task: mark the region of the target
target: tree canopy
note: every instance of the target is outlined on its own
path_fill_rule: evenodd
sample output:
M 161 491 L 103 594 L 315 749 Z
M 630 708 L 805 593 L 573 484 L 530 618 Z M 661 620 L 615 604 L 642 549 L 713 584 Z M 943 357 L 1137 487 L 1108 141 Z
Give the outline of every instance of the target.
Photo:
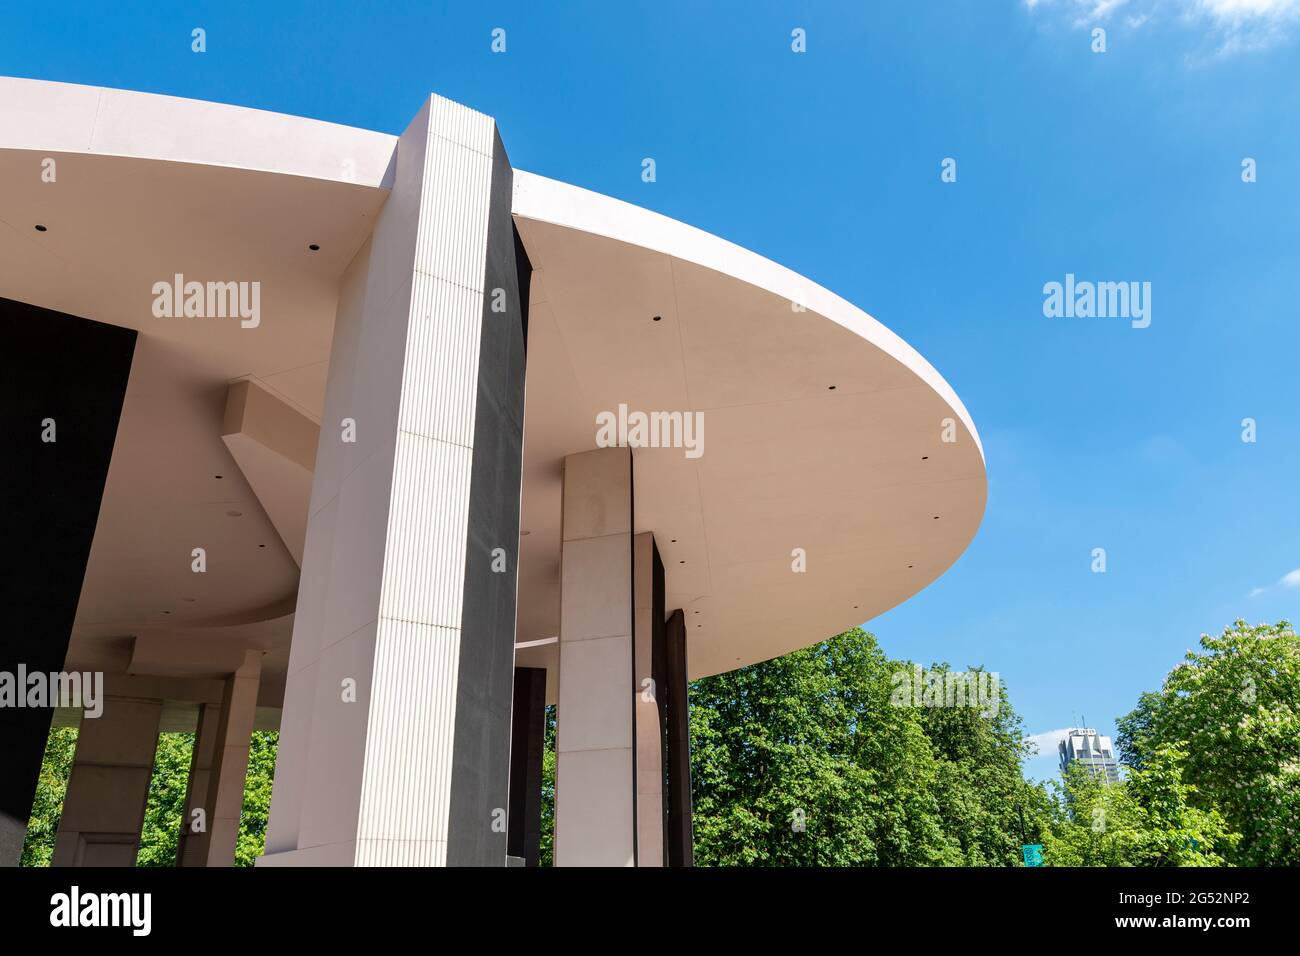
M 1184 754 L 1184 778 L 1195 788 L 1187 798 L 1192 807 L 1219 809 L 1230 828 L 1242 834 L 1239 844 L 1224 856 L 1229 862 L 1245 866 L 1292 866 L 1300 864 L 1300 695 L 1300 641 L 1288 622 L 1253 626 L 1239 620 L 1216 636 L 1202 635 L 1199 651 L 1188 650 L 1184 660 L 1167 675 L 1159 691 L 1143 694 L 1134 710 L 1119 720 L 1117 742 L 1125 765 L 1135 771 L 1148 767 L 1162 749 L 1174 749 Z
M 979 706 L 929 706 L 896 696 L 897 674 L 913 672 L 911 663 L 890 660 L 867 631 L 856 628 L 813 647 L 694 683 L 691 693 L 692 780 L 694 792 L 695 859 L 698 865 L 855 865 L 859 866 L 1010 865 L 1020 862 L 1020 810 L 1039 824 L 1049 801 L 1023 780 L 1019 764 L 1025 748 L 1020 723 L 1001 684 L 994 715 Z M 934 665 L 929 672 L 947 673 L 947 665 Z

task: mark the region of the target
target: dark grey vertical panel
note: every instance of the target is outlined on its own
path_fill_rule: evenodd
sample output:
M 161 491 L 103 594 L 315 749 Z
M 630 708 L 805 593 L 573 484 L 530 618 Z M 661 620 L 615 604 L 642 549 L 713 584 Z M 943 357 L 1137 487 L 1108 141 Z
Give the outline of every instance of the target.
M 79 599 L 134 352 L 136 332 L 0 298 L 0 439 L 5 447 L 0 459 L 0 539 L 4 563 L 0 568 L 0 603 L 6 619 L 0 631 L 0 670 L 14 672 L 21 662 L 29 672 L 62 670 Z M 52 715 L 50 709 L 0 708 L 0 865 L 18 864 Z M 48 418 L 55 420 L 56 442 L 43 443 L 41 421 Z
M 510 787 L 507 851 L 509 855 L 523 859 L 525 866 L 534 867 L 539 865 L 541 830 L 541 799 L 546 718 L 546 670 L 542 668 L 515 668 L 514 694 L 511 736 Z
M 678 608 L 668 619 L 665 631 L 667 680 L 668 728 L 668 805 L 669 809 L 668 862 L 670 866 L 693 866 L 692 796 L 690 770 L 690 746 L 686 635 L 683 611 Z
M 663 822 L 663 865 L 668 865 L 670 834 L 670 823 L 668 789 L 668 709 L 669 685 L 665 613 L 664 567 L 656 544 L 652 543 L 652 628 L 651 673 L 656 693 L 660 738 L 663 797 L 661 802 Z
M 499 133 L 494 133 L 493 165 L 487 241 L 467 547 L 448 834 L 447 865 L 503 866 L 505 862 L 511 708 L 513 681 L 525 373 L 524 332 L 526 298 L 521 295 L 521 276 L 529 274 L 527 262 L 520 263 L 511 211 L 513 176 Z M 493 571 L 493 550 L 505 551 L 505 571 Z M 504 290 L 505 311 L 492 311 L 497 289 Z

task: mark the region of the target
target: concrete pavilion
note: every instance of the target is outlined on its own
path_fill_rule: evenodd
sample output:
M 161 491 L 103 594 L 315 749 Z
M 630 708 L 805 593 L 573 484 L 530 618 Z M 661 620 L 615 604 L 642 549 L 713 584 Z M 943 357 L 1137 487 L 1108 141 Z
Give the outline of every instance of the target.
M 432 95 L 400 136 L 226 105 L 40 81 L 0 78 L 0 402 L 5 422 L 5 604 L 19 613 L 0 643 L 0 670 L 103 672 L 103 715 L 92 719 L 73 709 L 0 708 L 0 863 L 17 861 L 50 719 L 82 726 L 55 853 L 55 865 L 130 865 L 134 860 L 159 730 L 198 731 L 187 808 L 206 824 L 182 835 L 182 865 L 231 865 L 251 730 L 279 727 L 280 746 L 264 865 L 493 865 L 536 860 L 544 705 L 558 704 L 556 851 L 557 865 L 689 865 L 691 821 L 685 683 L 806 647 L 895 606 L 939 577 L 972 541 L 986 505 L 986 472 L 976 428 L 954 391 L 915 350 L 869 315 L 793 272 L 719 238 L 629 204 L 511 167 L 493 118 Z

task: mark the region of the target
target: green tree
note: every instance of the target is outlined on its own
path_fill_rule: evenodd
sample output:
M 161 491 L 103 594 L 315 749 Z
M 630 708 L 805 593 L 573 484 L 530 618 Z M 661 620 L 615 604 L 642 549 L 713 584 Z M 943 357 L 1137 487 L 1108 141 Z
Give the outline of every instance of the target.
M 997 715 L 980 714 L 980 708 L 920 707 L 894 693 L 902 670 L 910 679 L 911 665 L 889 660 L 868 632 L 855 628 L 829 641 L 776 659 L 698 681 L 691 689 L 692 757 L 696 861 L 702 865 L 1011 865 L 1019 862 L 1018 798 L 1031 803 L 1018 765 L 1023 746 L 1018 720 L 1002 692 Z
M 1034 822 L 1038 831 L 1047 800 L 1022 778 L 1021 762 L 1029 753 L 1021 719 L 1011 705 L 1007 688 L 996 675 L 988 675 L 980 668 L 968 668 L 966 673 L 995 693 L 987 706 L 945 706 L 920 708 L 919 717 L 938 761 L 936 793 L 943 831 L 958 845 L 961 864 L 972 866 L 1008 866 L 1021 864 L 1021 815 Z M 941 681 L 951 672 L 948 664 L 933 664 L 929 671 Z
M 254 731 L 251 738 L 248 765 L 236 852 L 235 866 L 252 867 L 264 850 L 278 745 L 278 731 Z
M 546 710 L 546 719 L 543 756 L 543 778 L 541 808 L 540 841 L 539 866 L 553 866 L 553 854 L 556 761 L 556 705 L 547 705 Z
M 175 867 L 195 737 L 193 733 L 167 733 L 159 734 L 136 865 L 142 867 Z
M 24 845 L 19 866 L 50 866 L 65 795 L 74 757 L 78 732 L 76 728 L 53 727 L 50 731 L 35 793 Z
M 1118 721 L 1118 743 L 1126 765 L 1137 770 L 1147 767 L 1161 749 L 1173 748 L 1186 754 L 1184 778 L 1195 787 L 1189 798 L 1193 806 L 1221 811 L 1229 827 L 1242 835 L 1239 844 L 1225 855 L 1230 862 L 1245 866 L 1292 866 L 1300 864 L 1300 643 L 1289 622 L 1254 627 L 1239 620 L 1218 636 L 1201 636 L 1200 651 L 1189 651 L 1184 660 L 1167 675 L 1159 692 L 1144 694 L 1133 711 Z
M 1059 786 L 1058 815 L 1054 825 L 1043 835 L 1043 859 L 1046 866 L 1225 866 L 1224 851 L 1230 851 L 1238 840 L 1217 810 L 1199 808 L 1190 802 L 1197 788 L 1182 781 L 1185 753 L 1172 748 L 1161 748 L 1149 753 L 1145 768 L 1131 771 L 1123 782 L 1107 783 L 1079 764 L 1071 764 Z
M 137 866 L 166 867 L 175 865 L 195 735 L 191 733 L 162 733 L 159 737 L 137 858 Z M 73 728 L 53 728 L 48 739 L 20 865 L 25 866 L 49 866 L 62 812 L 64 797 L 75 756 L 77 730 Z M 252 735 L 235 862 L 235 866 L 252 866 L 263 851 L 278 740 L 277 732 L 256 730 Z

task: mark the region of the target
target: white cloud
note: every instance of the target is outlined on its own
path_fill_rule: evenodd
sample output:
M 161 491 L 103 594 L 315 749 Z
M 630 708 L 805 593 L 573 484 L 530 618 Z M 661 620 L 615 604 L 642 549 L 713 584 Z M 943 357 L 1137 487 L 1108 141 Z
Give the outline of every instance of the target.
M 1030 12 L 1054 10 L 1069 18 L 1073 26 L 1080 28 L 1107 22 L 1116 11 L 1125 11 L 1124 23 L 1131 29 L 1137 29 L 1153 19 L 1179 23 L 1185 27 L 1204 34 L 1215 47 L 1214 55 L 1220 57 L 1266 48 L 1291 39 L 1300 23 L 1300 0 L 1024 0 Z
M 1026 737 L 1027 741 L 1035 745 L 1039 755 L 1056 754 L 1058 745 L 1069 733 L 1071 728 L 1062 728 Z
M 1216 16 L 1223 18 L 1236 18 L 1252 16 L 1282 16 L 1289 11 L 1293 13 L 1300 5 L 1300 0 L 1199 0 L 1198 5 Z
M 1289 588 L 1293 588 L 1300 587 L 1300 567 L 1286 574 L 1276 582 L 1275 586 Z M 1264 593 L 1270 589 L 1269 587 L 1255 587 L 1250 592 L 1248 596 L 1252 598 Z

